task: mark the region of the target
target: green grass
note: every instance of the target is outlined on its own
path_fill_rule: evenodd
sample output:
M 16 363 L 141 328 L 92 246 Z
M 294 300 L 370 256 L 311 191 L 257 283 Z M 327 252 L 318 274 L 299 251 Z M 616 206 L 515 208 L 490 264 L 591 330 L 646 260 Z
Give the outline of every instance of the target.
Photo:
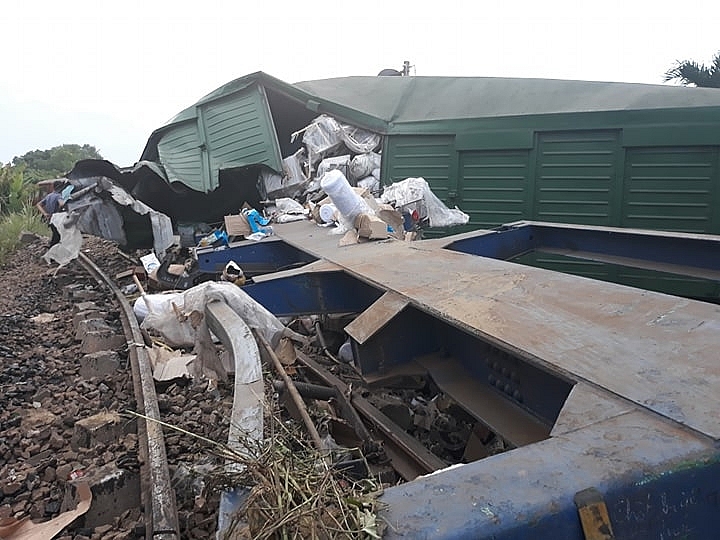
M 49 236 L 50 232 L 48 226 L 42 222 L 41 217 L 37 210 L 30 204 L 26 204 L 21 211 L 5 215 L 0 218 L 0 265 L 4 264 L 11 253 L 19 247 L 19 236 L 22 231 L 30 231 L 45 236 Z

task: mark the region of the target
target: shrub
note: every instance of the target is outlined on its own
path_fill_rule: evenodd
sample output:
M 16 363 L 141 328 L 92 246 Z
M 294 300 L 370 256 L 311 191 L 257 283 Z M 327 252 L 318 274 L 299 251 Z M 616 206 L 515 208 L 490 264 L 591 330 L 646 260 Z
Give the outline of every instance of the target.
M 22 231 L 27 231 L 47 236 L 49 232 L 48 227 L 42 221 L 40 215 L 31 203 L 26 202 L 19 211 L 4 215 L 0 220 L 0 264 L 5 264 L 8 257 L 19 245 L 19 237 Z

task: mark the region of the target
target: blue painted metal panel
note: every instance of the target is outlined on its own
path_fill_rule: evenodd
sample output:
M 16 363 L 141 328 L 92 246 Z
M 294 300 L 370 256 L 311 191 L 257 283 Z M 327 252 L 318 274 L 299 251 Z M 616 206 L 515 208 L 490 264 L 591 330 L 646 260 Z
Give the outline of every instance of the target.
M 383 516 L 391 525 L 386 538 L 527 540 L 548 539 L 584 539 L 573 498 L 576 492 L 593 486 L 603 494 L 616 537 L 626 539 L 715 538 L 720 522 L 717 481 L 720 474 L 719 455 L 712 443 L 639 411 L 609 419 L 562 436 L 553 438 L 387 489 L 381 500 L 388 505 Z
M 275 315 L 279 317 L 327 313 L 350 313 L 363 311 L 381 296 L 383 292 L 343 272 L 320 272 L 318 273 L 307 273 L 265 281 L 246 286 L 242 289 Z
M 711 236 L 646 234 L 639 231 L 606 228 L 598 229 L 587 227 L 556 227 L 551 224 L 535 224 L 520 224 L 495 231 L 480 233 L 473 237 L 452 242 L 447 248 L 457 251 L 495 258 L 509 259 L 528 251 L 549 248 L 566 249 L 572 251 L 589 252 L 709 270 L 720 270 L 720 238 Z
M 577 423 L 554 432 L 550 438 L 386 490 L 381 500 L 387 504 L 381 516 L 391 524 L 386 538 L 583 539 L 583 535 L 573 498 L 577 492 L 593 486 L 603 494 L 617 538 L 715 538 L 720 522 L 720 451 L 716 441 L 698 431 L 717 435 L 716 419 L 711 408 L 680 403 L 695 388 L 699 394 L 715 381 L 710 347 L 717 318 L 711 306 L 597 284 L 527 269 L 514 273 L 516 266 L 447 253 L 433 253 L 433 249 L 404 251 L 405 243 L 357 246 L 356 252 L 337 250 L 334 241 L 326 253 L 344 254 L 347 271 L 298 274 L 254 284 L 244 289 L 277 315 L 361 311 L 372 305 L 388 289 L 412 297 L 416 301 L 398 309 L 394 316 L 363 336 L 363 343 L 354 343 L 362 371 L 388 369 L 411 360 L 427 351 L 458 359 L 469 375 L 471 393 L 497 392 L 521 405 L 550 425 L 561 415 Z M 695 264 L 700 271 L 714 272 L 715 251 L 706 258 L 704 252 L 717 246 L 696 244 L 691 257 L 678 254 L 671 241 L 712 241 L 716 239 L 679 235 L 646 234 L 630 231 L 533 223 L 484 234 L 493 240 L 489 248 L 474 237 L 454 241 L 451 247 L 475 248 L 505 255 L 537 247 L 586 251 L 671 264 Z M 556 289 L 561 301 L 540 293 L 554 281 L 608 300 L 598 306 L 624 307 L 609 317 L 583 313 L 583 299 L 569 300 L 565 288 Z M 607 410 L 590 398 L 581 404 L 565 397 L 575 380 L 585 380 L 596 386 L 595 391 L 621 404 Z M 654 306 L 665 306 L 659 313 L 675 312 L 674 318 L 651 339 L 649 331 L 664 315 L 645 324 L 638 330 L 621 326 L 624 321 L 646 321 Z M 492 284 L 472 293 L 474 275 L 489 265 L 495 270 L 484 275 Z M 486 309 L 464 326 L 458 324 L 458 309 L 464 313 Z M 681 353 L 667 356 L 660 344 L 665 335 Z M 623 341 L 623 332 L 638 336 L 633 348 L 614 347 Z M 382 248 L 403 265 L 380 266 Z M 639 318 L 622 315 L 636 306 L 644 314 Z M 531 335 L 522 345 L 515 341 L 513 333 Z M 675 371 L 671 359 L 684 360 L 689 364 Z M 558 324 L 564 318 L 574 324 L 578 317 L 588 325 Z M 704 346 L 696 347 L 689 331 L 694 331 Z M 306 241 L 320 241 L 312 229 Z M 564 336 L 558 332 L 567 328 L 568 340 L 557 344 Z M 512 291 L 503 299 L 497 287 Z M 548 318 L 526 316 L 537 310 Z M 700 357 L 708 361 L 700 366 L 692 360 Z M 709 382 L 696 375 L 703 368 Z M 715 399 L 713 392 L 705 394 L 704 400 Z M 638 248 L 636 234 L 646 243 Z M 658 355 L 650 358 L 644 347 Z M 376 288 L 359 278 L 378 283 Z M 458 286 L 442 288 L 449 281 Z M 457 270 L 467 264 L 466 273 Z
M 219 248 L 197 249 L 197 258 L 200 271 L 210 273 L 220 273 L 229 261 L 235 261 L 247 275 L 253 275 L 259 273 L 268 273 L 300 266 L 318 260 L 311 255 L 280 240 L 268 240 L 261 242 L 254 242 L 250 241 Z
M 517 351 L 504 350 L 467 333 L 431 315 L 408 306 L 362 344 L 356 344 L 355 355 L 356 361 L 363 375 L 382 374 L 419 357 L 435 354 L 456 359 L 464 368 L 477 385 L 477 392 L 494 392 L 507 401 L 532 413 L 550 426 L 554 423 L 572 387 L 573 383 L 559 376 L 540 369 L 523 360 Z

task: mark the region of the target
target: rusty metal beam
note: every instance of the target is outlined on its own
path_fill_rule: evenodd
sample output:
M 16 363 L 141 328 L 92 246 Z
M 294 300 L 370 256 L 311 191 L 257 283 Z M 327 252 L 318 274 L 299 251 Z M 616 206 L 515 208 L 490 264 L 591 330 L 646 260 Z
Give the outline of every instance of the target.
M 407 433 L 399 426 L 365 399 L 353 391 L 350 400 L 354 408 L 365 418 L 372 423 L 382 437 L 393 446 L 388 452 L 395 468 L 407 480 L 412 480 L 421 473 L 426 474 L 447 467 L 447 463 L 432 453 L 418 441 Z M 303 354 L 298 354 L 298 360 L 326 383 L 338 389 L 341 394 L 348 395 L 348 386 L 342 381 L 319 364 Z

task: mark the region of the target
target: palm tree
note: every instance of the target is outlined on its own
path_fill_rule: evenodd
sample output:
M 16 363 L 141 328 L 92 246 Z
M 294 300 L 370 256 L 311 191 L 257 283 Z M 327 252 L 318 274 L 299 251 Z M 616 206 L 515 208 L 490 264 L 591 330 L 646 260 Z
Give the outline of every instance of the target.
M 675 66 L 668 70 L 665 74 L 665 81 L 678 80 L 682 85 L 689 86 L 703 87 L 720 88 L 720 51 L 714 57 L 710 66 L 706 66 L 695 61 L 688 60 L 682 61 L 677 61 Z

